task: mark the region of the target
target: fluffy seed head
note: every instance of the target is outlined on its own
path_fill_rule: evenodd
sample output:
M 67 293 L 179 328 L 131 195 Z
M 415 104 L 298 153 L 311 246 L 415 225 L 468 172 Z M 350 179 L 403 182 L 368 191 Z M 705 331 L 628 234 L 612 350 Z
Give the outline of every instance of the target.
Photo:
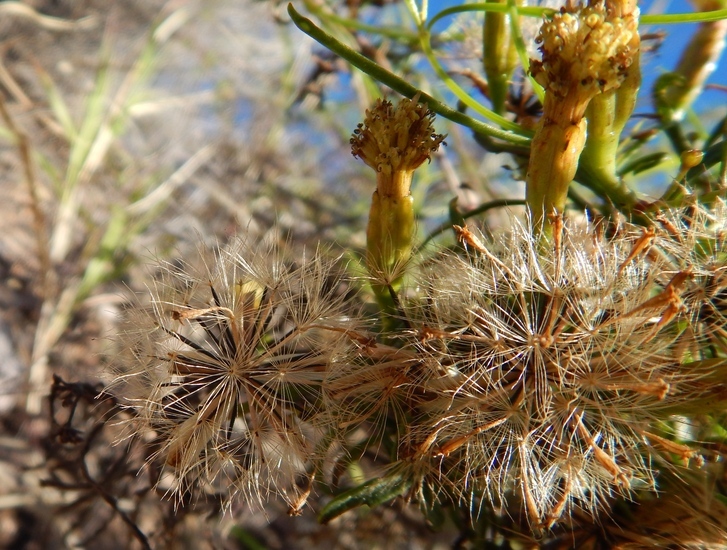
M 684 306 L 692 321 L 690 329 L 693 333 L 692 355 L 696 358 L 711 359 L 727 354 L 727 261 L 727 208 L 720 199 L 710 207 L 696 203 L 687 207 L 667 210 L 656 216 L 661 229 L 653 243 L 669 266 L 665 278 L 678 273 L 685 273 L 681 295 Z
M 158 454 L 175 477 L 171 489 L 180 499 L 190 492 L 212 488 L 229 498 L 239 493 L 249 501 L 260 501 L 273 492 L 300 507 L 296 477 L 306 472 L 322 427 L 320 418 L 321 386 L 328 370 L 346 354 L 348 320 L 339 280 L 333 275 L 332 264 L 317 255 L 292 265 L 279 258 L 277 248 L 242 240 L 219 252 L 201 271 L 164 265 L 151 291 L 151 311 L 138 311 L 124 342 L 119 377 L 113 390 L 137 415 L 142 428 L 157 435 Z
M 531 227 L 515 224 L 510 234 L 488 241 L 483 237 L 469 239 L 471 253 L 465 257 L 442 253 L 421 276 L 422 299 L 407 307 L 425 369 L 419 392 L 419 415 L 412 424 L 403 455 L 411 463 L 426 463 L 430 486 L 447 484 L 474 508 L 482 505 L 480 494 L 497 505 L 519 503 L 532 525 L 548 527 L 576 507 L 593 513 L 612 493 L 628 495 L 631 488 L 654 487 L 653 457 L 667 440 L 651 433 L 662 408 L 690 399 L 690 375 L 681 371 L 675 349 L 674 321 L 681 315 L 678 289 L 657 283 L 665 265 L 644 252 L 652 233 L 637 227 L 626 227 L 617 239 L 608 240 L 590 227 L 567 226 L 547 251 L 532 235 Z

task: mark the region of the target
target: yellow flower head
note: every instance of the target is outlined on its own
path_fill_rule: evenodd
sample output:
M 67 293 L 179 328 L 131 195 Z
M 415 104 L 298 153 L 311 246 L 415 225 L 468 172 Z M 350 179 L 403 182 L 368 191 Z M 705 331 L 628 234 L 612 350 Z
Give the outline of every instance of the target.
M 547 91 L 561 97 L 587 90 L 586 95 L 592 95 L 619 87 L 638 52 L 637 13 L 618 18 L 601 4 L 586 7 L 563 8 L 542 26 L 536 41 L 541 44 L 542 61 L 533 60 L 531 66 L 532 75 Z
M 417 168 L 425 161 L 430 159 L 433 152 L 437 151 L 446 136 L 435 132 L 433 124 L 434 114 L 426 105 L 418 102 L 418 95 L 411 99 L 402 99 L 395 108 L 391 101 L 378 99 L 371 109 L 367 109 L 365 121 L 355 129 L 350 141 L 352 153 L 385 177 L 391 177 L 394 172 L 411 172 Z

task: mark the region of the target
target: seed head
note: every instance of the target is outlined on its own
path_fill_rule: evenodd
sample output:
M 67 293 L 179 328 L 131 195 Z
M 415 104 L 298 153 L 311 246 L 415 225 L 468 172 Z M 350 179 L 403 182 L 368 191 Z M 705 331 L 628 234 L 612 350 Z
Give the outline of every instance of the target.
M 346 306 L 341 289 L 342 281 L 333 275 L 333 264 L 317 254 L 293 266 L 281 259 L 277 248 L 242 240 L 219 252 L 201 271 L 164 265 L 151 291 L 151 312 L 136 311 L 134 331 L 127 333 L 120 374 L 114 390 L 136 414 L 142 428 L 157 434 L 159 450 L 157 454 L 176 478 L 171 490 L 181 498 L 192 492 L 212 488 L 230 498 L 239 493 L 249 501 L 262 501 L 272 492 L 301 507 L 295 477 L 306 473 L 317 441 L 325 423 L 320 411 L 321 386 L 330 368 L 344 357 L 348 346 Z
M 697 203 L 687 207 L 670 209 L 658 214 L 656 219 L 662 228 L 653 243 L 670 267 L 663 278 L 682 276 L 681 300 L 691 320 L 690 328 L 693 338 L 691 354 L 697 358 L 710 359 L 727 354 L 727 258 L 727 208 L 722 200 L 718 200 L 710 207 Z
M 690 399 L 690 375 L 680 371 L 675 352 L 676 331 L 671 328 L 681 313 L 678 288 L 671 293 L 657 283 L 665 264 L 639 253 L 644 230 L 629 227 L 615 240 L 606 239 L 591 228 L 568 225 L 554 238 L 552 250 L 545 251 L 528 226 L 516 223 L 509 234 L 492 240 L 478 237 L 479 246 L 466 257 L 442 253 L 420 277 L 421 300 L 406 307 L 425 368 L 418 394 L 418 410 L 402 455 L 412 463 L 428 463 L 415 467 L 428 473 L 430 486 L 446 485 L 472 507 L 482 506 L 479 494 L 496 505 L 519 503 L 533 526 L 551 527 L 563 514 L 579 507 L 592 514 L 612 494 L 630 495 L 630 489 L 654 487 L 653 456 L 660 440 L 649 436 L 664 407 Z

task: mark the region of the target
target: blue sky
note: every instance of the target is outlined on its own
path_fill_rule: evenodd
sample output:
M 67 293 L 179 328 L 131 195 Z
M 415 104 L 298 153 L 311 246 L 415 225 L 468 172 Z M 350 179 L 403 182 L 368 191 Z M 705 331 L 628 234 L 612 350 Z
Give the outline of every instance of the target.
M 676 25 L 641 26 L 642 32 L 651 32 L 659 30 L 667 32 L 667 37 L 656 57 L 656 67 L 662 72 L 673 70 L 685 45 L 695 31 L 697 24 L 680 24 Z M 648 0 L 640 3 L 642 14 L 655 13 L 685 13 L 694 11 L 693 7 L 687 0 Z M 445 8 L 463 3 L 462 0 L 429 0 L 429 13 L 430 17 Z M 727 85 L 727 71 L 723 68 L 714 72 L 708 82 Z M 711 101 L 720 99 L 722 103 L 727 103 L 727 92 L 707 92 Z M 650 81 L 646 81 L 644 85 L 649 85 Z

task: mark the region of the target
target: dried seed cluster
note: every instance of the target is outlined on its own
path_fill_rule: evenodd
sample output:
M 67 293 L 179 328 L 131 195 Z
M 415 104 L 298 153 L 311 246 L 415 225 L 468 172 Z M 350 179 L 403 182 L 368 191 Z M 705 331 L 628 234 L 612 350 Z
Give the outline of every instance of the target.
M 695 375 L 680 370 L 673 310 L 676 298 L 671 285 L 659 285 L 664 261 L 646 259 L 642 230 L 630 229 L 614 240 L 599 237 L 591 228 L 568 227 L 545 254 L 529 227 L 516 224 L 510 234 L 484 246 L 480 237 L 465 233 L 473 253 L 467 256 L 442 255 L 422 275 L 420 283 L 425 298 L 414 304 L 408 315 L 416 320 L 418 347 L 425 365 L 419 415 L 411 427 L 409 447 L 415 460 L 431 461 L 430 470 L 452 483 L 452 490 L 469 501 L 483 494 L 499 506 L 508 493 L 521 501 L 533 525 L 550 527 L 573 504 L 592 512 L 613 493 L 627 494 L 631 488 L 653 487 L 652 446 L 663 439 L 651 433 L 662 409 L 690 398 L 689 386 Z
M 725 243 L 727 211 L 721 203 L 710 209 L 697 206 L 664 212 L 652 229 L 623 224 L 606 236 L 594 226 L 557 222 L 549 249 L 529 225 L 513 221 L 509 231 L 492 238 L 457 227 L 466 255 L 442 250 L 420 267 L 416 284 L 398 303 L 406 330 L 388 335 L 387 345 L 364 333 L 361 317 L 354 314 L 338 289 L 347 284 L 332 275 L 332 266 L 316 256 L 295 267 L 277 258 L 273 249 L 258 249 L 244 242 L 217 254 L 214 265 L 197 275 L 167 266 L 152 292 L 153 306 L 124 344 L 130 358 L 116 388 L 146 427 L 158 435 L 159 455 L 175 475 L 177 495 L 203 486 L 258 502 L 271 493 L 281 495 L 296 512 L 303 505 L 313 480 L 329 469 L 330 447 L 344 447 L 367 431 L 375 442 L 397 437 L 399 444 L 391 466 L 413 495 L 463 500 L 474 513 L 487 506 L 519 507 L 532 527 L 547 528 L 579 514 L 596 514 L 614 495 L 631 496 L 637 490 L 658 488 L 658 471 L 678 460 L 698 464 L 698 450 L 675 440 L 670 429 L 674 415 L 686 420 L 723 399 L 727 334 L 724 328 L 727 287 Z
M 158 435 L 159 455 L 176 477 L 171 490 L 181 498 L 195 486 L 216 488 L 231 497 L 239 493 L 249 501 L 261 501 L 271 493 L 281 495 L 297 510 L 303 490 L 296 485 L 296 476 L 305 475 L 314 456 L 314 447 L 328 424 L 320 408 L 322 385 L 328 371 L 347 356 L 350 340 L 345 333 L 354 325 L 345 313 L 345 303 L 331 264 L 317 255 L 296 266 L 283 261 L 275 248 L 242 241 L 216 253 L 213 263 L 200 272 L 165 265 L 151 292 L 152 308 L 134 319 L 135 330 L 126 335 L 126 356 L 116 390 L 137 413 L 142 425 Z

